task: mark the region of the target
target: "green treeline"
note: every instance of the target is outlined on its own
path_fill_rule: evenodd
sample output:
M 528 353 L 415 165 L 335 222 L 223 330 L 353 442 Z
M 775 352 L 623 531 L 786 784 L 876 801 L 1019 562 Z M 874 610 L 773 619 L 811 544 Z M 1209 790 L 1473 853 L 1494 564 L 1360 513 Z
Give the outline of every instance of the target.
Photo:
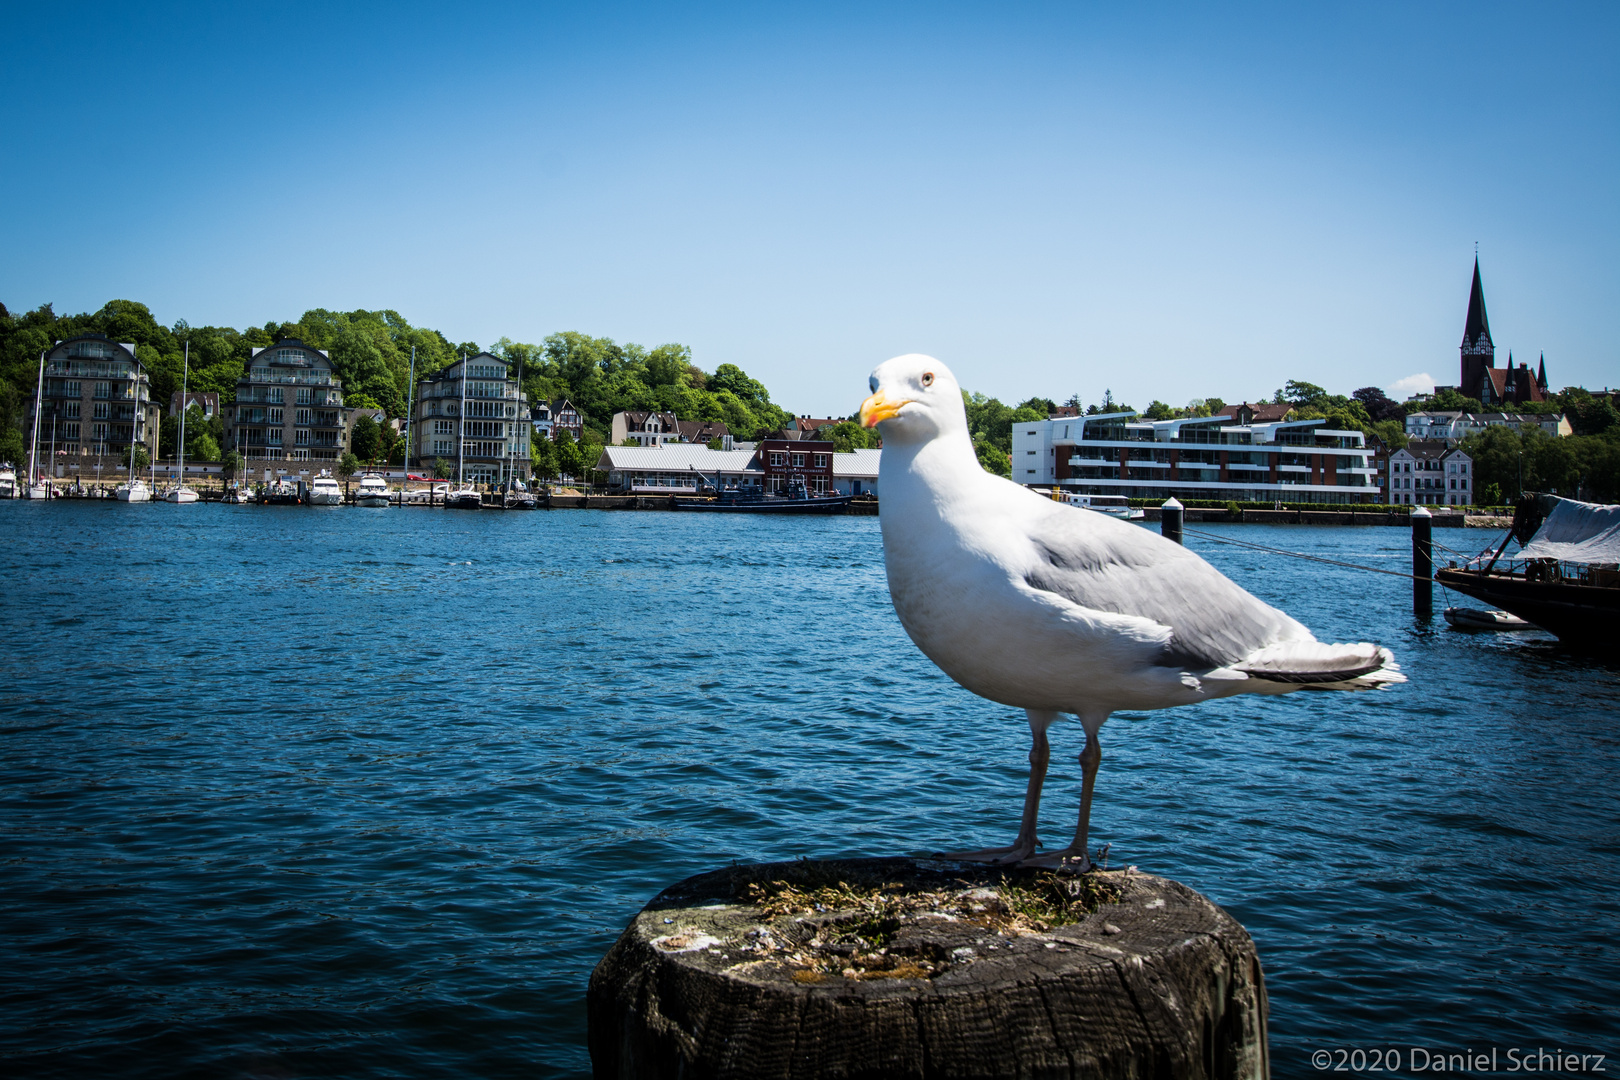
M 414 346 L 417 378 L 439 371 L 460 355 L 482 351 L 476 342 L 453 343 L 437 330 L 413 327 L 394 310 L 339 312 L 322 309 L 309 310 L 296 322 L 271 322 L 247 329 L 158 323 L 144 303 L 117 299 L 92 314 L 57 315 L 49 304 L 16 316 L 0 304 L 0 459 L 18 460 L 25 452 L 22 427 L 34 389 L 39 354 L 57 341 L 86 333 L 99 333 L 117 342 L 134 342 L 138 358 L 151 374 L 153 399 L 165 406 L 181 385 L 186 343 L 190 344 L 190 390 L 219 393 L 222 403 L 230 403 L 254 347 L 267 347 L 288 336 L 327 352 L 344 387 L 346 406 L 379 408 L 391 418 L 404 415 Z M 689 347 L 671 343 L 650 349 L 567 331 L 534 346 L 502 338 L 487 350 L 519 366 L 531 404 L 567 396 L 581 412 L 586 424 L 584 443 L 599 446 L 608 442 L 612 415 L 619 410 L 663 409 L 685 420 L 723 421 L 738 438 L 752 438 L 782 428 L 793 415 L 772 402 L 767 388 L 733 364 L 722 364 L 710 375 L 693 363 Z M 188 420 L 187 451 L 193 453 L 194 435 L 206 434 L 217 443 L 224 431 L 195 430 Z M 165 419 L 161 454 L 172 452 L 171 424 Z M 395 448 L 385 437 L 376 454 L 386 459 Z

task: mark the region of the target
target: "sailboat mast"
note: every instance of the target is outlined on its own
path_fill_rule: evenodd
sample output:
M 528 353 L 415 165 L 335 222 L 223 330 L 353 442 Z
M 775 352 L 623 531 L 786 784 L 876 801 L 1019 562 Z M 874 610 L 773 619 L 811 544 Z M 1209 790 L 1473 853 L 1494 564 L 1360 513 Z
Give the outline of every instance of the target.
M 408 380 L 408 422 L 406 426 L 406 433 L 404 463 L 405 478 L 409 478 L 409 463 L 413 432 L 417 422 L 417 415 L 418 411 L 414 398 L 414 365 L 417 347 L 413 345 L 412 349 Z M 403 506 L 403 496 L 408 482 L 402 478 L 401 495 L 401 506 Z
M 466 359 L 463 353 L 461 360 L 460 401 L 458 409 L 458 458 L 457 481 L 458 489 L 465 486 L 463 476 L 466 429 Z
M 30 444 L 30 454 L 28 484 L 31 488 L 37 481 L 37 447 L 39 431 L 40 415 L 43 404 L 43 372 L 46 350 L 42 350 L 40 358 L 38 380 L 34 410 L 34 419 Z
M 139 429 L 144 418 L 140 406 L 140 385 L 139 381 L 140 367 L 137 360 L 136 378 L 134 384 L 134 395 L 135 403 L 132 416 L 129 477 L 129 481 L 132 485 L 136 478 L 134 470 L 134 452 L 136 445 L 136 434 Z
M 186 412 L 186 398 L 188 390 L 189 362 L 189 338 L 185 344 L 185 355 L 184 359 L 179 442 L 178 451 L 179 475 L 178 485 L 184 487 L 184 447 Z

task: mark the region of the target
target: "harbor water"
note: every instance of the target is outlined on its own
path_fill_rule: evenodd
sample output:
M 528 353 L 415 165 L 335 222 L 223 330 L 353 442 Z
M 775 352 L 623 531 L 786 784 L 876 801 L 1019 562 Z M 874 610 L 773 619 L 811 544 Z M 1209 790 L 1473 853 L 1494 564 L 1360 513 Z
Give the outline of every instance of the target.
M 958 689 L 911 646 L 888 604 L 877 518 L 781 520 L 599 511 L 512 512 L 0 502 L 5 681 L 0 700 L 0 1069 L 7 1077 L 574 1077 L 588 1075 L 583 995 L 590 970 L 638 908 L 668 883 L 734 861 L 910 853 L 1011 842 L 1029 749 L 1023 716 Z M 1256 937 L 1268 980 L 1274 1075 L 1307 1075 L 1316 1050 L 1537 1048 L 1620 1054 L 1620 660 L 1571 654 L 1541 633 L 1467 635 L 1411 615 L 1410 581 L 1213 543 L 1220 535 L 1403 572 L 1411 561 L 1403 529 L 1190 525 L 1186 541 L 1239 583 L 1331 640 L 1375 640 L 1392 647 L 1411 682 L 1376 694 L 1297 693 L 1110 719 L 1091 831 L 1111 860 L 1178 879 L 1227 907 Z M 1080 729 L 1056 727 L 1041 834 L 1050 847 L 1066 843 L 1078 803 Z M 1480 549 L 1500 534 L 1445 529 L 1441 543 Z

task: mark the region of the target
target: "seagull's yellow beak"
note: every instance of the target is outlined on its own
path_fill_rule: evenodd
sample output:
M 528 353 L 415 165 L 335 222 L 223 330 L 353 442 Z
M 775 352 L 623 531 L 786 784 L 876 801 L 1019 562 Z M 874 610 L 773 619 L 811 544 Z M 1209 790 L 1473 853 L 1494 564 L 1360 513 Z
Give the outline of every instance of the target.
M 903 400 L 895 400 L 887 397 L 885 392 L 881 390 L 868 397 L 863 403 L 860 413 L 862 427 L 871 428 L 881 421 L 895 417 L 903 406 L 910 403 L 909 399 Z

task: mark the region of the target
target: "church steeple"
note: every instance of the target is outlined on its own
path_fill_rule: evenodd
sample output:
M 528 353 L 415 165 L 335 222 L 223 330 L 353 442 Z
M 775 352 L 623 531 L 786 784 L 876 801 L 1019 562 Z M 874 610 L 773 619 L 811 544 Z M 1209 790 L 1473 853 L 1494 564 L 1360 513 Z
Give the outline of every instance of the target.
M 1540 356 L 1539 368 L 1537 378 L 1537 385 L 1543 394 L 1547 392 L 1548 386 L 1546 373 L 1544 351 Z
M 1476 255 L 1462 346 L 1464 353 L 1493 354 L 1494 348 L 1490 333 L 1478 260 Z
M 1459 390 L 1466 397 L 1483 398 L 1483 385 L 1487 378 L 1485 369 L 1494 368 L 1494 348 L 1489 329 L 1478 259 L 1476 255 L 1463 339 L 1460 348 L 1460 371 Z

